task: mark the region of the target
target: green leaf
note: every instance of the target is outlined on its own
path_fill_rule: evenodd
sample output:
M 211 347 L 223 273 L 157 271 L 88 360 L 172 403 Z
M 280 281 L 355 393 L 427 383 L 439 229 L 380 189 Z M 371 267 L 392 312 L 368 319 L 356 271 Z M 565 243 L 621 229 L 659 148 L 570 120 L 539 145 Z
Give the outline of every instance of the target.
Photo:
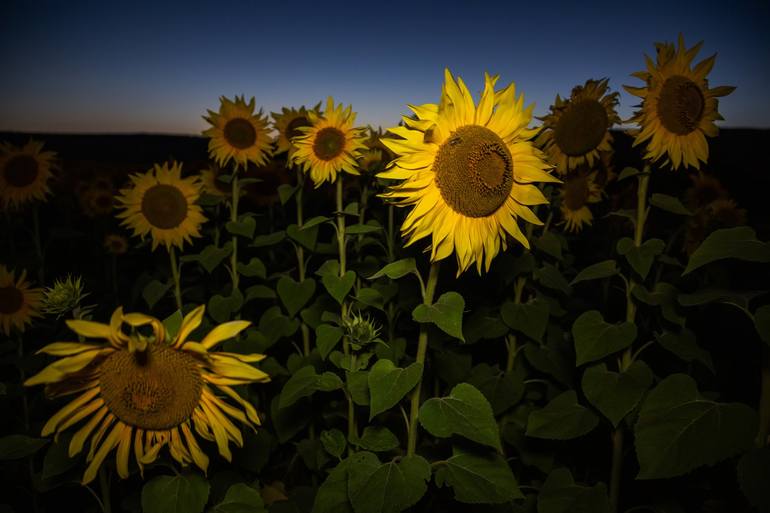
M 322 282 L 328 293 L 341 305 L 355 283 L 356 277 L 356 272 L 349 270 L 341 277 L 331 274 L 324 274 L 322 277 Z
M 237 222 L 230 221 L 225 224 L 226 230 L 231 234 L 251 239 L 253 237 L 256 226 L 256 222 L 254 218 L 249 216 L 241 216 Z
M 317 391 L 330 391 L 342 388 L 343 384 L 342 380 L 335 374 L 331 372 L 325 372 L 320 375 L 316 373 L 312 365 L 308 365 L 297 370 L 289 379 L 284 386 L 281 392 L 279 406 L 282 409 L 290 406 L 300 399 L 311 395 Z
M 286 232 L 282 231 L 278 231 L 270 234 L 264 235 L 258 235 L 254 237 L 253 242 L 249 245 L 252 247 L 266 247 L 274 245 L 284 240 L 286 236 Z
M 754 313 L 754 324 L 758 334 L 763 341 L 769 345 L 770 345 L 770 305 L 765 305 L 756 309 Z
M 358 217 L 359 215 L 359 206 L 358 202 L 352 202 L 348 204 L 347 204 L 343 210 L 343 214 L 348 215 L 354 217 Z
M 499 311 L 496 311 L 489 307 L 482 305 L 475 310 L 463 319 L 463 331 L 466 342 L 470 344 L 475 343 L 483 339 L 490 340 L 498 339 L 505 336 L 509 330 L 508 326 L 502 320 Z
M 664 282 L 657 282 L 652 292 L 648 291 L 642 284 L 634 284 L 631 291 L 634 298 L 646 304 L 660 307 L 664 318 L 670 322 L 681 326 L 685 326 L 686 318 L 680 313 L 678 308 L 679 304 L 677 299 L 679 295 L 679 291 L 671 284 Z
M 141 503 L 143 513 L 201 513 L 208 499 L 210 486 L 206 479 L 198 474 L 189 473 L 173 476 L 157 476 L 142 486 Z
M 381 292 L 374 288 L 365 287 L 367 288 L 360 288 L 357 294 L 354 298 L 356 301 L 366 306 L 378 309 L 384 312 L 385 300 Z
M 293 196 L 300 187 L 301 186 L 293 186 L 289 184 L 281 184 L 277 189 L 278 194 L 281 205 L 285 205 Z
M 359 370 L 357 371 L 346 371 L 346 387 L 354 403 L 361 406 L 370 406 L 370 394 L 368 382 L 368 376 L 369 372 Z
M 236 483 L 229 487 L 223 500 L 212 509 L 212 513 L 268 513 L 259 491 L 243 483 Z
M 561 240 L 551 231 L 545 233 L 534 241 L 535 247 L 558 260 L 563 260 Z
M 605 322 L 600 312 L 593 310 L 581 314 L 575 321 L 572 327 L 572 332 L 575 344 L 576 354 L 576 366 L 597 360 L 624 349 L 632 344 L 637 334 L 636 326 L 630 322 L 624 322 L 614 325 Z
M 704 465 L 711 465 L 745 451 L 753 445 L 757 423 L 757 415 L 752 409 L 742 403 L 719 403 L 708 400 L 699 394 L 695 381 L 685 374 L 673 374 L 666 378 L 648 394 L 643 404 L 635 428 L 635 440 L 640 469 L 637 479 L 662 479 L 682 475 Z
M 172 341 L 180 329 L 183 318 L 181 311 L 177 310 L 174 313 L 165 318 L 162 322 L 167 334 L 167 338 Z
M 477 388 L 487 399 L 492 407 L 494 415 L 498 415 L 519 402 L 523 396 L 524 392 L 524 384 L 522 378 L 518 373 L 510 372 L 501 372 L 497 366 L 493 367 L 485 363 L 481 363 L 473 368 L 467 380 L 467 382 Z
M 715 371 L 711 354 L 707 351 L 698 346 L 695 335 L 692 331 L 685 329 L 679 333 L 667 332 L 655 335 L 656 339 L 661 346 L 674 354 L 686 362 L 697 361 L 701 363 L 709 369 L 713 374 Z
M 404 369 L 396 367 L 392 361 L 385 359 L 381 359 L 374 364 L 369 372 L 368 379 L 370 394 L 370 420 L 376 415 L 393 407 L 416 385 L 422 376 L 422 364 L 415 362 Z
M 590 367 L 585 371 L 582 381 L 582 389 L 589 402 L 593 405 L 617 428 L 621 421 L 638 405 L 653 382 L 653 373 L 643 361 L 635 361 L 627 369 L 620 373 L 608 371 L 604 363 Z
M 531 437 L 561 440 L 567 440 L 580 437 L 590 432 L 598 425 L 599 419 L 591 410 L 579 404 L 575 390 L 568 390 L 555 397 L 543 409 L 534 411 L 530 414 L 528 419 L 526 435 Z
M 534 273 L 535 279 L 542 285 L 548 288 L 560 291 L 567 295 L 571 294 L 571 287 L 560 271 L 554 266 L 546 262 L 541 268 L 537 269 Z
M 337 429 L 325 430 L 320 433 L 320 440 L 325 450 L 331 455 L 339 459 L 340 459 L 346 449 L 347 443 L 345 436 L 340 430 Z
M 633 269 L 644 279 L 646 278 L 656 257 L 664 252 L 665 244 L 661 239 L 651 239 L 644 241 L 640 247 L 635 246 L 631 238 L 625 237 L 619 240 L 616 247 L 618 253 L 624 256 Z
M 354 224 L 346 227 L 346 234 L 351 235 L 361 235 L 375 232 L 380 231 L 383 227 L 369 224 Z
M 547 327 L 549 315 L 549 308 L 547 302 L 537 299 L 523 304 L 517 304 L 509 301 L 504 303 L 501 308 L 501 316 L 503 320 L 509 327 L 522 333 L 528 337 L 541 343 Z
M 290 319 L 283 315 L 279 306 L 275 306 L 266 310 L 259 319 L 258 330 L 267 339 L 268 347 L 274 345 L 281 337 L 289 337 L 295 333 L 299 327 L 299 321 L 295 319 Z
M 348 496 L 348 469 L 350 464 L 351 458 L 347 458 L 339 463 L 329 474 L 319 488 L 314 500 L 312 511 L 314 513 L 353 513 Z
M 619 175 L 617 180 L 618 182 L 625 179 L 641 174 L 641 173 L 638 169 L 631 167 L 625 167 L 621 172 Z
M 575 485 L 571 472 L 566 468 L 559 468 L 552 471 L 545 480 L 538 496 L 537 513 L 609 513 L 610 508 L 605 485 L 600 483 L 592 487 Z
M 307 405 L 300 403 L 296 403 L 290 407 L 281 409 L 279 406 L 280 398 L 280 394 L 271 400 L 270 407 L 271 418 L 278 440 L 281 444 L 285 443 L 303 430 L 308 424 L 310 420 L 307 410 Z
M 316 344 L 322 359 L 326 359 L 331 351 L 334 349 L 342 338 L 344 332 L 339 327 L 327 324 L 321 324 L 316 329 Z
M 431 466 L 422 456 L 406 456 L 397 463 L 391 462 L 381 464 L 376 456 L 369 452 L 359 452 L 349 458 L 350 462 L 348 469 L 348 494 L 355 513 L 398 513 L 416 504 L 427 490 L 427 483 L 431 475 Z
M 462 296 L 456 292 L 448 292 L 441 295 L 436 302 L 431 305 L 420 304 L 413 310 L 412 317 L 414 321 L 422 323 L 433 323 L 443 331 L 449 335 L 464 341 L 462 330 L 462 318 L 465 302 Z
M 0 439 L 0 461 L 14 460 L 26 457 L 35 453 L 50 441 L 47 439 L 34 438 L 24 435 L 15 434 L 4 436 Z
M 384 452 L 393 450 L 399 447 L 399 440 L 387 427 L 381 426 L 367 426 L 364 430 L 362 436 L 356 441 L 356 445 L 366 450 L 377 452 Z
M 223 296 L 218 294 L 211 297 L 206 308 L 210 316 L 218 323 L 223 323 L 232 319 L 234 314 L 240 310 L 243 304 L 243 297 L 240 291 L 236 290 L 229 296 Z
M 307 278 L 300 283 L 287 276 L 282 276 L 277 283 L 277 292 L 288 313 L 289 317 L 293 317 L 307 304 L 314 294 L 316 286 L 316 282 L 311 278 Z
M 398 279 L 411 273 L 419 276 L 414 258 L 409 258 L 405 259 L 399 260 L 385 266 L 367 279 L 372 280 L 385 276 L 394 280 Z
M 453 489 L 455 501 L 470 504 L 498 504 L 524 498 L 518 487 L 518 484 L 508 464 L 500 454 L 479 454 L 456 451 L 454 455 L 445 461 L 436 471 L 435 479 L 438 486 L 450 485 Z
M 693 214 L 690 210 L 686 208 L 678 198 L 669 195 L 658 193 L 653 193 L 651 196 L 649 201 L 651 205 L 671 213 L 684 216 L 692 216 Z
M 615 260 L 610 259 L 589 266 L 580 271 L 570 284 L 570 285 L 574 285 L 579 282 L 606 278 L 618 274 L 618 268 Z
M 232 246 L 229 242 L 221 248 L 219 248 L 214 245 L 210 245 L 203 249 L 197 257 L 198 263 L 210 274 L 214 269 L 220 265 L 223 260 L 229 256 L 232 250 Z
M 765 263 L 770 263 L 770 243 L 764 243 L 757 240 L 754 229 L 744 226 L 722 229 L 712 232 L 693 253 L 682 275 L 685 275 L 709 263 L 722 259 L 733 258 L 745 261 Z
M 456 434 L 481 444 L 489 446 L 500 452 L 502 451 L 498 427 L 493 414 L 492 407 L 482 393 L 472 385 L 465 383 L 460 383 L 453 388 L 448 397 L 428 399 L 420 408 L 418 418 L 422 426 L 434 436 L 446 438 Z
M 167 293 L 172 288 L 172 283 L 163 283 L 157 280 L 152 280 L 142 289 L 142 296 L 147 304 L 149 309 L 152 309 Z
M 770 511 L 770 492 L 768 489 L 768 476 L 770 476 L 770 446 L 766 446 L 761 448 L 756 448 L 743 455 L 739 461 L 737 467 L 737 475 L 741 490 L 748 500 L 751 505 L 761 512 L 766 512 Z
M 239 262 L 236 267 L 239 274 L 246 277 L 258 277 L 262 279 L 266 279 L 266 269 L 264 263 L 258 258 L 252 257 L 247 265 Z
M 331 220 L 331 218 L 324 216 L 316 216 L 303 223 L 302 227 L 299 229 L 302 231 L 307 230 L 320 225 L 326 222 Z
M 245 292 L 245 296 L 244 303 L 248 302 L 254 299 L 272 299 L 276 298 L 276 294 L 274 290 L 267 286 L 263 285 L 254 285 L 247 288 Z
M 689 294 L 679 294 L 677 298 L 679 303 L 683 306 L 687 307 L 698 306 L 716 302 L 735 306 L 748 314 L 749 304 L 754 298 L 764 293 L 764 291 L 739 291 L 724 289 L 708 288 L 704 288 Z
M 49 446 L 44 457 L 41 479 L 47 480 L 62 474 L 75 466 L 78 462 L 78 458 L 74 457 L 70 458 L 68 452 L 73 433 L 65 433 L 65 434 Z
M 318 226 L 307 228 L 305 225 L 301 230 L 296 224 L 292 224 L 286 227 L 286 235 L 291 239 L 310 251 L 314 251 L 316 245 L 318 233 Z

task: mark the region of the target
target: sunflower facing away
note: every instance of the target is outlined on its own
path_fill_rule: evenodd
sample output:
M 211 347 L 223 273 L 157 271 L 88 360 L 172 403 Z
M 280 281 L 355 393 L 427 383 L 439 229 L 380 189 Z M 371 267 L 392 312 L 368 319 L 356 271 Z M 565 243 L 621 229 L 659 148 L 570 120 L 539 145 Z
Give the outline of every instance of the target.
M 485 75 L 485 87 L 477 106 L 462 79 L 455 80 L 447 69 L 440 103 L 409 107 L 417 116 L 403 118 L 406 126 L 391 127 L 390 132 L 403 139 L 382 138 L 383 143 L 397 155 L 390 167 L 378 177 L 403 181 L 382 195 L 402 206 L 413 205 L 401 228 L 408 245 L 426 237 L 431 237 L 431 261 L 441 260 L 456 252 L 458 275 L 474 263 L 480 273 L 483 267 L 488 270 L 492 260 L 499 251 L 507 248 L 506 233 L 511 235 L 528 249 L 529 243 L 516 222 L 519 217 L 532 224 L 543 224 L 528 206 L 548 203 L 534 182 L 560 182 L 547 173 L 543 154 L 529 141 L 536 131 L 526 128 L 531 121 L 533 105 L 525 109 L 523 95 L 516 97 L 514 83 L 497 92 L 493 89 L 498 77 Z
M 190 237 L 200 237 L 199 227 L 206 219 L 203 215 L 201 207 L 196 204 L 200 194 L 200 185 L 196 177 L 181 178 L 181 164 L 173 162 L 170 168 L 166 162 L 161 166 L 156 164 L 154 168 L 142 174 L 135 174 L 130 177 L 132 183 L 131 187 L 121 190 L 121 194 L 117 199 L 124 211 L 116 216 L 123 219 L 121 224 L 131 228 L 136 236 L 144 237 L 149 233 L 152 239 L 152 250 L 162 243 L 168 249 L 174 244 L 181 249 L 184 241 L 190 242 Z
M 322 115 L 312 111 L 308 112 L 312 126 L 297 128 L 303 134 L 293 139 L 296 149 L 291 157 L 292 163 L 302 166 L 303 170 L 309 173 L 317 189 L 324 181 L 334 182 L 339 172 L 343 171 L 358 176 L 356 160 L 364 147 L 365 135 L 362 129 L 354 127 L 356 114 L 349 105 L 345 110 L 342 103 L 335 107 L 333 97 L 328 97 L 326 108 Z
M 19 332 L 23 332 L 27 324 L 31 323 L 32 318 L 39 317 L 42 304 L 43 292 L 41 288 L 30 288 L 30 284 L 26 280 L 26 271 L 22 271 L 17 280 L 13 271 L 9 271 L 5 266 L 0 264 L 0 330 L 7 336 L 11 334 L 11 329 L 15 327 Z
M 16 207 L 33 200 L 44 200 L 49 191 L 48 184 L 56 153 L 49 151 L 43 151 L 44 142 L 29 140 L 23 147 L 17 147 L 8 143 L 0 143 L 0 203 L 4 208 Z
M 640 128 L 635 134 L 634 146 L 649 140 L 644 158 L 654 162 L 666 156 L 663 166 L 670 165 L 675 170 L 681 166 L 699 168 L 701 162 L 707 162 L 709 150 L 705 136 L 714 137 L 719 133 L 714 121 L 723 119 L 718 110 L 718 98 L 731 93 L 735 88 L 728 85 L 709 89 L 706 77 L 713 67 L 716 55 L 703 60 L 692 68 L 691 63 L 701 47 L 702 42 L 689 49 L 685 47 L 683 36 L 679 35 L 678 48 L 672 43 L 656 43 L 657 62 L 646 56 L 647 70 L 634 73 L 631 75 L 644 81 L 645 85 L 641 87 L 623 86 L 629 93 L 642 98 L 641 109 L 637 111 L 630 121 L 638 124 Z
M 187 340 L 191 333 L 201 324 L 205 307 L 199 306 L 184 317 L 178 333 L 170 340 L 159 319 L 137 313 L 124 314 L 120 306 L 113 314 L 109 324 L 80 320 L 67 320 L 68 326 L 78 334 L 89 339 L 104 339 L 103 343 L 56 342 L 43 347 L 39 353 L 62 357 L 25 382 L 26 386 L 45 384 L 48 397 L 80 394 L 51 417 L 42 429 L 42 436 L 57 435 L 75 424 L 88 419 L 72 437 L 68 450 L 70 458 L 79 454 L 88 442 L 87 465 L 82 481 L 84 485 L 93 480 L 100 466 L 111 451 L 116 448 L 117 471 L 121 478 L 128 478 L 131 451 L 140 470 L 155 460 L 163 447 L 168 446 L 171 456 L 183 465 L 193 463 L 205 472 L 209 459 L 199 444 L 196 436 L 215 443 L 221 456 L 231 461 L 230 442 L 243 446 L 241 431 L 230 418 L 254 430 L 261 422 L 253 405 L 241 397 L 231 386 L 270 381 L 268 375 L 249 364 L 263 359 L 265 355 L 210 352 L 216 345 L 237 335 L 251 323 L 244 321 L 232 321 L 217 326 L 198 342 Z M 230 402 L 216 394 L 214 387 L 228 397 Z M 129 333 L 124 332 L 124 324 L 130 329 Z
M 608 94 L 608 79 L 588 80 L 584 85 L 574 87 L 568 100 L 563 100 L 557 95 L 555 102 L 550 108 L 551 112 L 543 118 L 543 130 L 537 139 L 537 143 L 545 152 L 560 174 L 564 175 L 586 162 L 590 168 L 600 157 L 600 152 L 611 150 L 612 137 L 609 131 L 612 125 L 621 121 L 615 109 L 618 103 L 618 92 Z
M 393 154 L 381 140 L 384 136 L 381 128 L 375 129 L 368 126 L 369 135 L 365 142 L 365 148 L 359 161 L 359 168 L 366 173 L 374 173 L 385 168 L 389 162 L 393 159 Z
M 597 172 L 588 173 L 573 173 L 567 176 L 562 185 L 560 194 L 561 198 L 560 209 L 565 225 L 565 231 L 574 233 L 580 232 L 584 225 L 592 225 L 593 215 L 588 205 L 601 201 L 601 188 L 596 182 Z
M 275 153 L 280 154 L 286 152 L 293 153 L 295 147 L 292 142 L 292 138 L 302 135 L 300 128 L 312 126 L 309 116 L 309 112 L 303 105 L 299 109 L 282 107 L 282 113 L 271 112 L 274 122 L 274 128 L 278 131 L 277 146 Z M 311 110 L 318 115 L 320 108 L 320 102 Z
M 261 109 L 255 114 L 255 100 L 253 96 L 247 105 L 243 96 L 236 96 L 234 102 L 223 96 L 220 99 L 220 107 L 219 112 L 208 110 L 208 116 L 204 116 L 205 120 L 213 126 L 202 133 L 210 138 L 208 147 L 210 156 L 222 167 L 226 167 L 230 160 L 245 168 L 248 162 L 263 164 L 269 155 L 269 151 L 272 140 L 269 134 L 267 118 L 263 114 Z

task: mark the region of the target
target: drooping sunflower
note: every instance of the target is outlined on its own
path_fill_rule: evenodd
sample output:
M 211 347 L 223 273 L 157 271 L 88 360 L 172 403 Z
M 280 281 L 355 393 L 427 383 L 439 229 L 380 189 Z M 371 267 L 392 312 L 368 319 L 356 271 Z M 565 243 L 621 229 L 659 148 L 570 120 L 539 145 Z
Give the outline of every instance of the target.
M 9 336 L 12 328 L 16 328 L 19 332 L 23 332 L 27 324 L 30 324 L 33 318 L 41 316 L 40 312 L 42 304 L 43 292 L 42 288 L 31 288 L 29 283 L 26 279 L 26 270 L 22 271 L 17 280 L 14 271 L 9 271 L 4 265 L 0 264 L 0 328 L 5 335 Z
M 181 178 L 181 163 L 173 162 L 170 168 L 168 164 L 156 165 L 145 173 L 130 176 L 132 187 L 121 190 L 121 194 L 117 199 L 124 211 L 116 216 L 124 219 L 121 224 L 130 227 L 136 236 L 144 237 L 149 233 L 152 239 L 152 249 L 155 250 L 161 243 L 169 249 L 173 244 L 181 249 L 184 241 L 190 242 L 191 237 L 200 237 L 200 225 L 206 221 L 200 206 L 196 204 L 200 194 L 200 185 L 196 177 Z
M 36 140 L 29 140 L 24 146 L 18 147 L 6 142 L 0 144 L 0 203 L 4 208 L 17 207 L 33 200 L 43 200 L 50 191 L 48 184 L 54 166 L 55 152 L 43 150 L 44 143 Z
M 588 204 L 600 202 L 602 195 L 601 187 L 596 182 L 597 172 L 587 173 L 573 173 L 564 178 L 560 193 L 560 209 L 567 232 L 577 233 L 581 231 L 584 225 L 591 225 L 594 218 Z
M 615 108 L 618 104 L 618 92 L 608 93 L 608 78 L 600 80 L 587 80 L 585 84 L 574 87 L 569 98 L 564 100 L 558 95 L 550 109 L 550 113 L 543 118 L 543 130 L 537 138 L 537 143 L 547 154 L 551 163 L 555 165 L 559 174 L 564 175 L 585 163 L 591 168 L 600 157 L 600 152 L 611 150 L 612 136 L 609 130 L 613 124 L 621 122 Z
M 354 127 L 356 113 L 352 111 L 352 105 L 343 110 L 343 103 L 336 106 L 332 97 L 328 97 L 325 111 L 321 115 L 311 111 L 307 113 L 313 126 L 307 127 L 299 127 L 298 130 L 303 134 L 293 139 L 296 149 L 291 156 L 291 162 L 301 166 L 305 172 L 309 172 L 316 188 L 320 187 L 325 181 L 334 182 L 339 172 L 345 172 L 355 175 L 359 174 L 356 164 L 360 151 L 364 146 L 365 136 L 362 129 Z
M 219 112 L 208 110 L 208 116 L 202 117 L 213 126 L 202 133 L 210 138 L 208 147 L 210 156 L 221 166 L 225 168 L 232 159 L 238 166 L 245 167 L 249 161 L 256 164 L 263 164 L 269 155 L 269 151 L 272 139 L 269 133 L 267 117 L 263 115 L 261 108 L 255 115 L 255 100 L 253 96 L 247 105 L 243 96 L 236 96 L 234 102 L 223 96 L 220 99 L 220 107 Z
M 88 465 L 82 479 L 84 485 L 93 480 L 106 457 L 116 448 L 117 471 L 121 478 L 128 478 L 131 451 L 140 470 L 155 460 L 163 447 L 168 446 L 171 456 L 184 466 L 192 462 L 205 473 L 209 460 L 194 435 L 216 443 L 219 454 L 227 460 L 231 460 L 230 442 L 243 446 L 241 431 L 229 418 L 255 430 L 260 421 L 254 406 L 239 395 L 231 386 L 268 381 L 270 376 L 249 364 L 262 360 L 264 355 L 211 352 L 218 343 L 236 336 L 249 325 L 249 321 L 231 321 L 215 327 L 199 343 L 187 339 L 201 323 L 205 308 L 201 305 L 185 316 L 177 333 L 171 340 L 159 319 L 138 313 L 124 313 L 121 307 L 115 310 L 109 324 L 70 319 L 66 324 L 76 333 L 89 339 L 103 339 L 103 343 L 55 342 L 37 352 L 62 357 L 25 382 L 26 386 L 45 384 L 48 397 L 80 394 L 50 418 L 42 430 L 42 436 L 57 435 L 75 424 L 88 419 L 72 437 L 68 450 L 70 457 L 79 454 L 90 439 L 87 458 Z M 215 392 L 215 387 L 232 401 L 227 401 Z
M 286 152 L 292 153 L 295 148 L 292 139 L 302 134 L 299 128 L 312 126 L 308 109 L 302 105 L 299 109 L 282 107 L 282 113 L 271 112 L 274 122 L 274 128 L 278 131 L 277 146 L 275 154 L 280 154 Z M 310 110 L 318 114 L 320 110 L 320 103 Z
M 680 33 L 678 47 L 671 43 L 656 43 L 657 62 L 646 56 L 647 70 L 634 73 L 631 75 L 644 81 L 645 85 L 641 87 L 623 86 L 629 93 L 642 98 L 641 107 L 629 121 L 639 124 L 639 130 L 635 132 L 634 147 L 648 140 L 645 159 L 655 162 L 665 157 L 664 166 L 670 165 L 675 170 L 681 166 L 699 168 L 701 162 L 707 162 L 709 150 L 705 136 L 714 137 L 719 133 L 714 121 L 724 119 L 718 112 L 718 98 L 732 92 L 735 88 L 731 86 L 721 86 L 710 89 L 706 77 L 713 67 L 716 55 L 707 58 L 691 68 L 691 63 L 700 49 L 702 42 L 687 50 L 683 37 Z
M 560 182 L 545 171 L 549 168 L 543 155 L 530 141 L 536 131 L 527 128 L 532 118 L 532 104 L 525 109 L 523 95 L 516 96 L 514 83 L 496 93 L 494 86 L 498 77 L 485 75 L 485 87 L 477 106 L 462 79 L 455 80 L 449 71 L 445 69 L 445 80 L 440 103 L 409 107 L 416 116 L 403 118 L 405 124 L 388 130 L 402 139 L 383 138 L 382 142 L 398 156 L 379 177 L 403 181 L 382 195 L 402 206 L 413 205 L 401 228 L 408 245 L 426 237 L 431 236 L 431 261 L 442 260 L 455 252 L 458 263 L 458 275 L 474 263 L 480 273 L 483 266 L 487 270 L 500 249 L 507 249 L 506 234 L 510 234 L 524 246 L 529 248 L 529 243 L 516 222 L 519 217 L 532 224 L 543 224 L 528 206 L 548 203 L 534 182 Z

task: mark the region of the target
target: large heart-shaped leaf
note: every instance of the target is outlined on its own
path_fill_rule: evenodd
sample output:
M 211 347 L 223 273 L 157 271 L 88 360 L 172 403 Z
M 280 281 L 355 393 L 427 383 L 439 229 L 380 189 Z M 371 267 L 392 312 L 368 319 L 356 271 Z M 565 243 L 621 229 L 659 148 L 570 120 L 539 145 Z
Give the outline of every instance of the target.
M 636 361 L 628 368 L 620 373 L 609 371 L 603 363 L 588 368 L 583 375 L 582 388 L 587 398 L 615 427 L 639 404 L 648 388 L 652 385 L 653 373 L 643 361 Z
M 341 305 L 353 286 L 356 279 L 356 273 L 349 269 L 342 277 L 332 274 L 324 274 L 322 277 L 322 282 L 328 293 Z
M 626 348 L 635 340 L 637 332 L 636 326 L 630 322 L 623 322 L 619 324 L 610 324 L 605 322 L 600 312 L 593 310 L 584 313 L 577 318 L 573 324 L 572 331 L 575 344 L 577 366 L 600 359 Z
M 349 458 L 350 462 L 348 469 L 348 493 L 355 513 L 399 513 L 417 503 L 427 490 L 427 483 L 431 475 L 431 466 L 422 456 L 406 456 L 396 463 L 396 460 L 381 464 L 377 456 L 369 452 L 359 452 Z
M 372 367 L 368 376 L 368 381 L 370 393 L 370 420 L 376 415 L 393 407 L 415 386 L 422 376 L 422 365 L 416 362 L 404 369 L 396 367 L 391 360 L 379 359 Z
M 301 282 L 297 282 L 288 276 L 282 276 L 279 280 L 277 286 L 277 292 L 288 313 L 289 317 L 294 317 L 308 302 L 312 297 L 315 291 L 316 285 L 315 280 L 308 278 Z
M 207 480 L 196 472 L 187 474 L 178 474 L 174 476 L 158 476 L 147 482 L 142 489 L 141 498 L 142 512 L 147 513 L 202 513 L 208 499 L 210 486 Z
M 462 330 L 462 318 L 465 302 L 462 296 L 456 292 L 448 292 L 441 295 L 436 302 L 431 305 L 420 304 L 413 310 L 412 317 L 416 322 L 425 323 L 433 323 L 443 331 L 449 335 L 464 341 Z
M 561 440 L 567 440 L 577 438 L 590 432 L 598 425 L 599 419 L 592 411 L 578 403 L 576 392 L 572 390 L 568 390 L 557 396 L 542 409 L 534 411 L 529 415 L 526 434 L 531 437 Z
M 746 261 L 766 263 L 770 262 L 770 243 L 763 243 L 757 239 L 754 229 L 744 226 L 732 228 L 720 229 L 711 233 L 692 254 L 686 268 L 682 274 L 685 275 L 709 263 L 722 259 L 733 258 Z
M 443 462 L 438 468 L 435 475 L 435 481 L 438 486 L 450 485 L 453 489 L 455 499 L 460 502 L 470 504 L 496 504 L 508 502 L 525 497 L 519 489 L 518 484 L 508 464 L 503 457 L 498 454 L 476 454 L 455 449 L 453 456 Z

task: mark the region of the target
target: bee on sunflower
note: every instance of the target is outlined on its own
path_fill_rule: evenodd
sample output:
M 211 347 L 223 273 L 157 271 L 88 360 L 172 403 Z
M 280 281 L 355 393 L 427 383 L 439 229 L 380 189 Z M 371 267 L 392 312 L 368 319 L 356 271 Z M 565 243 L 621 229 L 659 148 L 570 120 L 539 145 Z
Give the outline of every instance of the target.
M 639 129 L 635 131 L 634 147 L 647 142 L 645 158 L 653 163 L 665 158 L 663 166 L 669 166 L 674 170 L 683 166 L 697 169 L 708 160 L 709 151 L 706 136 L 714 137 L 719 133 L 714 121 L 723 119 L 718 110 L 718 98 L 730 94 L 735 88 L 731 86 L 709 87 L 707 76 L 713 67 L 716 55 L 706 58 L 692 68 L 691 64 L 702 45 L 702 41 L 691 48 L 686 48 L 683 36 L 680 34 L 677 47 L 672 43 L 656 43 L 657 57 L 655 62 L 646 55 L 647 70 L 631 74 L 645 82 L 642 87 L 624 86 L 627 92 L 642 99 L 642 103 L 630 121 L 639 125 Z
M 269 382 L 269 376 L 250 364 L 262 360 L 264 355 L 211 351 L 221 342 L 237 336 L 251 323 L 244 321 L 231 321 L 215 327 L 198 342 L 190 339 L 191 335 L 201 324 L 205 309 L 200 305 L 185 316 L 177 333 L 172 339 L 158 319 L 139 313 L 124 313 L 121 307 L 115 310 L 108 324 L 82 320 L 67 320 L 68 327 L 82 337 L 102 342 L 55 342 L 40 349 L 38 353 L 61 357 L 24 382 L 25 386 L 45 385 L 46 394 L 51 398 L 80 394 L 49 419 L 42 429 L 42 436 L 56 435 L 85 420 L 71 439 L 67 453 L 72 457 L 82 452 L 87 445 L 87 466 L 82 479 L 84 485 L 92 481 L 108 455 L 115 449 L 118 475 L 125 480 L 129 475 L 129 462 L 132 451 L 140 472 L 157 458 L 162 448 L 167 446 L 173 459 L 183 465 L 193 463 L 205 473 L 210 459 L 198 443 L 198 437 L 215 443 L 221 457 L 231 461 L 230 441 L 242 448 L 243 442 L 241 431 L 231 419 L 254 431 L 261 423 L 255 407 L 235 391 L 231 386 Z
M 0 264 L 0 331 L 9 337 L 13 328 L 23 333 L 27 325 L 31 323 L 33 318 L 41 316 L 41 309 L 43 301 L 43 290 L 39 288 L 32 288 L 26 278 L 26 271 L 22 271 L 17 280 L 14 271 L 9 271 L 6 266 Z
M 52 175 L 56 153 L 51 151 L 43 151 L 44 142 L 31 139 L 24 145 L 17 147 L 7 142 L 0 144 L 0 203 L 5 209 L 18 207 L 34 200 L 43 201 L 50 192 L 48 182 Z
M 243 96 L 236 96 L 233 101 L 223 96 L 220 99 L 220 107 L 218 112 L 208 110 L 208 116 L 202 116 L 212 126 L 202 133 L 210 138 L 208 147 L 210 156 L 222 167 L 226 167 L 231 160 L 238 166 L 245 168 L 248 162 L 260 165 L 264 164 L 269 156 L 272 140 L 268 128 L 268 122 L 261 109 L 255 114 L 255 100 L 253 96 L 247 104 Z

